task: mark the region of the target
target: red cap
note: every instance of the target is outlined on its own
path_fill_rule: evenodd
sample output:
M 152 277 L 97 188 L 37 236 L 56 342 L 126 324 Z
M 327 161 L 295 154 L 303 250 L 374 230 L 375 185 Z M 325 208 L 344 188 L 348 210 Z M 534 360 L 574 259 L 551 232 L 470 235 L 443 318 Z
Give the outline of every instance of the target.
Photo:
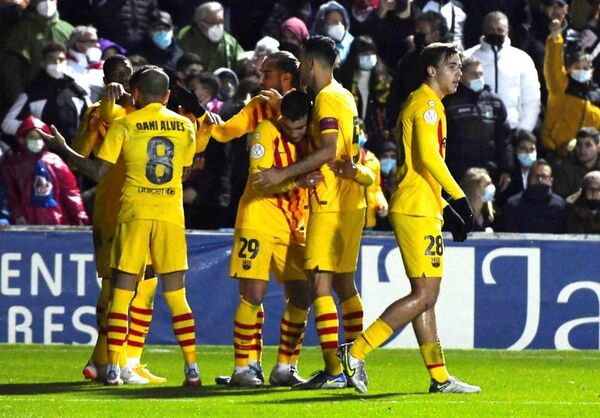
M 16 137 L 20 137 L 24 135 L 28 132 L 33 129 L 39 128 L 44 132 L 51 135 L 51 130 L 49 126 L 40 120 L 32 116 L 27 116 L 23 121 L 19 127 L 16 132 Z

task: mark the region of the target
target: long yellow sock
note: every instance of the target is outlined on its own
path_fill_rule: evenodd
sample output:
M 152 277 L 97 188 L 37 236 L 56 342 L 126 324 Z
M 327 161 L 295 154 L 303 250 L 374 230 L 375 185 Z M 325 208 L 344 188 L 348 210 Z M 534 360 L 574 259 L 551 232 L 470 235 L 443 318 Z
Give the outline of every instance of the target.
M 154 298 L 158 282 L 157 277 L 138 281 L 136 293 L 131 303 L 130 312 L 130 322 L 129 331 L 127 339 L 127 349 L 126 354 L 128 358 L 138 364 L 142 354 L 145 341 L 150 325 L 152 319 Z
M 249 363 L 249 349 L 253 342 L 256 330 L 257 316 L 261 307 L 252 304 L 240 297 L 240 302 L 234 316 L 234 362 L 236 367 L 247 367 Z
M 164 298 L 171 312 L 173 329 L 183 353 L 185 364 L 196 363 L 196 333 L 194 316 L 186 298 L 185 287 L 171 292 L 164 292 Z
M 128 312 L 129 306 L 135 292 L 118 288 L 113 288 L 107 324 L 108 363 L 113 364 L 119 363 L 119 358 L 123 345 L 125 341 L 128 329 Z
M 288 301 L 282 318 L 280 324 L 280 339 L 277 363 L 282 364 L 296 364 L 297 358 L 296 352 L 300 350 L 301 343 L 306 325 L 308 310 L 298 308 Z
M 345 341 L 348 343 L 355 341 L 359 337 L 363 330 L 363 305 L 360 296 L 357 294 L 341 303 Z
M 96 365 L 106 365 L 108 361 L 107 354 L 107 319 L 108 309 L 110 302 L 110 279 L 102 279 L 101 284 L 101 288 L 97 303 L 96 311 L 96 315 L 98 334 L 97 340 L 92 354 L 91 359 Z
M 316 326 L 319 339 L 325 364 L 325 371 L 331 375 L 339 375 L 342 371 L 341 365 L 336 355 L 339 344 L 338 339 L 339 321 L 336 306 L 332 296 L 323 296 L 318 298 L 314 301 L 315 317 Z
M 350 349 L 350 354 L 360 360 L 364 360 L 369 353 L 384 343 L 394 332 L 392 328 L 380 318 L 379 318 L 364 331 L 356 340 Z
M 263 345 L 262 330 L 264 322 L 265 316 L 264 308 L 263 304 L 261 304 L 257 313 L 253 338 L 250 344 L 248 351 L 248 358 L 250 363 L 260 363 L 262 359 L 262 351 Z
M 439 341 L 428 343 L 420 346 L 420 351 L 426 367 L 431 377 L 438 382 L 442 383 L 448 380 L 449 375 L 445 365 L 445 360 L 443 350 Z

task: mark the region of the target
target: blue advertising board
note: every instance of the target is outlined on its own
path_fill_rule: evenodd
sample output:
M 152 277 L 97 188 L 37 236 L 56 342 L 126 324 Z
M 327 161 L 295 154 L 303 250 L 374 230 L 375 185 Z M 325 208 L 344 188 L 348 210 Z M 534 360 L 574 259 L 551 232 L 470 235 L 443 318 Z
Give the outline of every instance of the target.
M 448 348 L 492 348 L 517 350 L 531 348 L 564 349 L 600 349 L 600 271 L 596 257 L 600 250 L 600 238 L 579 236 L 521 236 L 514 234 L 475 234 L 463 244 L 447 242 L 442 290 L 436 307 L 441 342 Z M 100 286 L 94 267 L 91 231 L 12 231 L 0 231 L 0 342 L 92 344 L 96 338 L 95 305 Z M 232 241 L 232 234 L 189 232 L 188 237 L 189 270 L 186 277 L 188 299 L 196 317 L 199 344 L 231 344 L 233 315 L 239 299 L 236 281 L 228 277 L 229 260 Z M 365 324 L 369 324 L 393 301 L 408 293 L 409 286 L 394 238 L 390 235 L 363 237 L 356 278 L 364 302 Z M 271 281 L 265 303 L 265 343 L 271 345 L 279 343 L 279 324 L 284 304 L 282 287 Z M 154 344 L 172 344 L 176 343 L 171 327 L 169 313 L 159 291 L 148 342 Z M 387 343 L 387 347 L 417 347 L 410 324 Z M 305 340 L 306 345 L 317 345 L 317 339 L 311 319 Z

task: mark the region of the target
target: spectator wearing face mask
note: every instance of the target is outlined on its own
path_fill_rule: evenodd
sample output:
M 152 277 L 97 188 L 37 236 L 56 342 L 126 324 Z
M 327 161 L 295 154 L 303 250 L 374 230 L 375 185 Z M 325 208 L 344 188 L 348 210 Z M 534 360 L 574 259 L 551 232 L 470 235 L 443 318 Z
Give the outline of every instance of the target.
M 354 39 L 353 35 L 349 33 L 350 27 L 350 21 L 348 13 L 344 7 L 335 0 L 331 0 L 321 5 L 315 15 L 315 22 L 312 32 L 316 35 L 328 36 L 335 41 L 338 54 L 341 63 L 345 62 L 350 50 L 351 45 Z
M 224 102 L 232 98 L 235 93 L 237 88 L 239 84 L 239 80 L 236 74 L 232 70 L 225 68 L 218 68 L 213 74 L 217 76 L 219 80 L 220 84 L 218 95 L 218 99 Z
M 382 143 L 390 134 L 386 131 L 386 104 L 390 89 L 391 78 L 385 66 L 378 55 L 376 45 L 369 36 L 363 35 L 356 38 L 352 44 L 348 58 L 341 66 L 336 77 L 345 88 L 352 92 L 357 104 L 359 116 L 365 123 L 365 130 L 369 139 L 368 149 L 378 154 Z
M 566 199 L 567 205 L 567 232 L 572 233 L 591 233 L 596 234 L 600 233 L 600 171 L 591 171 L 584 176 L 581 189 Z
M 67 75 L 66 50 L 63 45 L 55 43 L 49 43 L 42 48 L 42 67 L 25 91 L 19 96 L 6 115 L 2 123 L 2 130 L 8 135 L 15 135 L 23 120 L 30 115 L 54 125 L 63 133 L 68 142 L 72 141 L 76 133 L 80 119 L 90 102 L 87 92 L 75 82 L 73 78 Z
M 565 198 L 580 190 L 583 178 L 588 172 L 600 170 L 599 146 L 600 142 L 600 132 L 596 128 L 586 127 L 577 132 L 575 148 L 565 158 L 558 161 L 553 168 L 555 181 L 554 182 L 554 192 Z
M 380 165 L 380 174 L 381 178 L 380 182 L 382 191 L 387 202 L 389 202 L 393 193 L 396 188 L 397 153 L 397 147 L 394 141 L 385 141 L 382 145 L 379 159 Z M 391 230 L 391 226 L 387 217 L 386 218 L 377 218 L 377 225 L 375 229 L 380 230 Z
M 68 42 L 67 63 L 69 70 L 68 74 L 75 79 L 78 85 L 84 88 L 88 93 L 92 102 L 97 101 L 102 93 L 104 88 L 102 65 L 102 52 L 99 47 L 99 40 L 96 28 L 89 26 L 77 26 L 72 32 Z
M 208 2 L 196 7 L 192 24 L 181 29 L 178 35 L 179 43 L 184 52 L 189 52 L 197 54 L 204 64 L 204 70 L 210 72 L 222 67 L 230 68 L 238 74 L 242 71 L 247 60 L 243 49 L 235 38 L 224 30 L 224 13 L 223 6 L 217 2 Z
M 23 14 L 20 20 L 13 26 L 6 41 L 0 73 L 3 88 L 1 90 L 8 103 L 13 103 L 42 67 L 42 47 L 49 42 L 54 42 L 66 45 L 73 28 L 68 22 L 61 20 L 57 11 L 57 0 L 33 0 Z
M 513 159 L 513 168 L 510 174 L 510 181 L 507 188 L 503 190 L 498 190 L 496 197 L 496 203 L 498 207 L 502 207 L 509 197 L 513 196 L 521 192 L 526 188 L 529 171 L 531 166 L 537 159 L 537 140 L 535 136 L 528 131 L 522 130 L 516 130 L 510 136 L 509 142 L 513 145 L 514 152 Z
M 484 167 L 494 180 L 500 190 L 506 190 L 511 180 L 510 174 L 513 168 L 513 149 L 510 140 L 510 129 L 507 122 L 507 112 L 502 100 L 485 85 L 481 62 L 473 57 L 463 60 L 462 76 L 456 93 L 448 96 L 443 100 L 446 111 L 447 123 L 446 163 L 454 178 L 462 178 L 470 167 Z
M 175 71 L 177 62 L 183 54 L 174 35 L 174 28 L 171 16 L 166 12 L 161 10 L 157 10 L 153 12 L 147 28 L 145 37 L 139 45 L 132 53 L 140 55 L 146 58 L 151 65 L 155 65 L 161 67 L 171 74 Z
M 483 25 L 483 35 L 480 40 L 480 44 L 464 52 L 465 57 L 473 56 L 482 62 L 485 82 L 502 100 L 507 110 L 507 119 L 511 129 L 523 129 L 531 131 L 535 128 L 541 108 L 539 78 L 532 59 L 523 51 L 512 46 L 509 36 L 509 24 L 507 16 L 500 12 L 491 12 L 485 17 Z
M 552 233 L 556 234 L 565 232 L 566 226 L 566 206 L 563 198 L 552 192 L 553 179 L 551 165 L 545 160 L 541 159 L 534 162 L 529 171 L 526 190 L 508 199 L 502 211 L 502 232 L 536 233 Z
M 496 189 L 488 172 L 485 168 L 473 167 L 467 170 L 462 177 L 459 185 L 464 192 L 472 208 L 474 216 L 474 231 L 478 231 L 493 232 L 496 216 L 496 211 L 494 207 L 494 200 Z
M 593 69 L 590 55 L 583 52 L 573 55 L 566 67 L 564 63 L 564 39 L 560 32 L 560 24 L 559 20 L 553 20 L 550 24 L 551 35 L 547 38 L 544 71 L 548 93 L 547 109 L 542 130 L 542 143 L 546 149 L 562 157 L 566 156 L 569 150 L 569 143 L 583 126 L 600 126 L 600 88 L 592 81 Z
M 44 141 L 37 128 L 49 134 L 51 129 L 38 119 L 29 115 L 21 124 L 16 133 L 18 146 L 22 152 L 10 157 L 4 164 L 2 168 L 2 175 L 8 190 L 11 221 L 15 224 L 42 225 L 85 225 L 88 221 L 76 180 L 66 163 L 57 155 L 46 150 Z
M 436 12 L 430 11 L 421 15 L 416 19 L 413 39 L 414 47 L 405 54 L 395 65 L 395 76 L 392 83 L 390 95 L 388 102 L 387 111 L 390 116 L 388 123 L 391 130 L 395 126 L 397 117 L 404 102 L 412 91 L 416 90 L 420 86 L 424 79 L 423 75 L 425 71 L 416 63 L 420 62 L 419 57 L 423 49 L 428 45 L 437 42 L 449 42 L 451 38 L 446 22 L 443 16 Z

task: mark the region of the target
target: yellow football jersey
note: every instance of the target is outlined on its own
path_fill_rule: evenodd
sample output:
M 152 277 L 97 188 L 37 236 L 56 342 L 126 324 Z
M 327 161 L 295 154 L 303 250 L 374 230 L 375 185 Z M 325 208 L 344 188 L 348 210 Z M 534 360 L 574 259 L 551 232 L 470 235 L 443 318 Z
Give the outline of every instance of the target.
M 427 84 L 423 84 L 411 94 L 404 105 L 399 115 L 397 124 L 398 154 L 397 185 L 390 202 L 390 212 L 412 215 L 442 218 L 444 204 L 441 194 L 442 187 L 453 199 L 464 197 L 464 193 L 451 175 L 444 161 L 446 148 L 446 119 L 444 107 L 439 98 Z
M 112 102 L 103 100 L 92 105 L 86 111 L 76 138 L 73 145 L 74 150 L 86 157 L 92 154 L 97 155 L 112 121 L 136 109 L 134 108 L 126 108 Z M 125 175 L 125 166 L 120 158 L 116 163 L 99 182 L 96 187 L 94 206 L 93 221 L 95 225 L 109 226 L 116 224 L 120 206 L 120 197 Z
M 258 97 L 254 97 L 239 112 L 224 123 L 220 125 L 213 125 L 211 131 L 211 136 L 219 142 L 228 142 L 234 139 L 251 132 L 256 129 L 258 125 L 261 121 L 275 118 L 279 116 L 265 101 Z
M 304 221 L 304 209 L 307 202 L 306 189 L 297 189 L 292 180 L 276 187 L 278 193 L 268 194 L 259 194 L 254 191 L 251 180 L 252 176 L 260 171 L 259 167 L 268 168 L 273 166 L 279 168 L 285 167 L 302 158 L 305 153 L 302 148 L 302 144 L 295 144 L 286 140 L 285 136 L 269 119 L 261 122 L 251 136 L 250 144 L 249 175 L 245 190 L 239 203 L 235 226 L 237 228 L 262 231 L 267 231 L 271 235 L 304 243 L 305 226 Z
M 359 152 L 358 143 L 358 136 L 359 132 L 357 107 L 353 95 L 334 80 L 324 88 L 316 95 L 310 128 L 313 146 L 319 149 L 322 145 L 321 135 L 334 132 L 338 134 L 336 159 L 340 160 L 344 157 L 357 161 Z M 346 179 L 336 176 L 326 164 L 320 169 L 325 179 L 311 191 L 309 199 L 311 212 L 338 212 L 366 208 L 366 203 L 364 189 L 361 185 L 351 179 Z
M 109 130 L 97 157 L 114 164 L 121 155 L 124 161 L 126 173 L 121 198 L 121 208 L 118 219 L 119 223 L 140 219 L 161 220 L 184 226 L 184 219 L 182 197 L 182 176 L 184 167 L 191 166 L 196 148 L 194 127 L 190 120 L 167 109 L 161 103 L 151 103 L 143 108 L 114 121 Z

